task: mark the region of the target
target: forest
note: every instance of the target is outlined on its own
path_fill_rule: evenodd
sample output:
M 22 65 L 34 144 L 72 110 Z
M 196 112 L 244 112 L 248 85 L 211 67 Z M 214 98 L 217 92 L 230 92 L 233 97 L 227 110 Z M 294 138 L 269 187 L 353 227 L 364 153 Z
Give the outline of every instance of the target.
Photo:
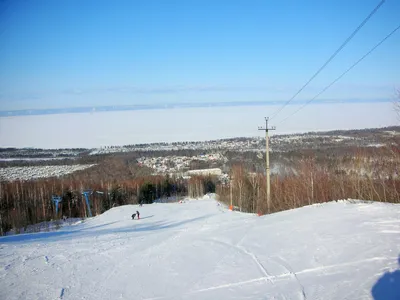
M 190 169 L 214 167 L 221 168 L 225 176 L 196 176 L 186 177 L 181 174 L 157 173 L 151 168 L 137 163 L 139 157 L 168 157 L 179 155 L 191 157 L 216 151 L 200 149 L 137 151 L 132 152 L 91 155 L 81 149 L 73 150 L 81 153 L 70 163 L 93 164 L 92 167 L 62 176 L 28 180 L 0 181 L 0 234 L 3 235 L 12 229 L 16 232 L 30 225 L 45 221 L 56 220 L 63 217 L 72 218 L 84 218 L 88 216 L 88 209 L 83 192 L 90 191 L 89 202 L 91 211 L 95 216 L 115 206 L 128 204 L 151 203 L 155 201 L 178 201 L 186 197 L 197 198 L 207 193 L 216 193 L 219 201 L 236 210 L 262 215 L 312 204 L 343 199 L 356 199 L 396 203 L 400 203 L 400 152 L 399 148 L 400 142 L 397 134 L 383 146 L 376 147 L 337 145 L 328 148 L 316 149 L 302 148 L 271 152 L 271 201 L 267 204 L 265 166 L 265 153 L 260 156 L 260 152 L 227 150 L 221 151 L 226 160 L 222 161 L 193 161 L 188 165 Z M 36 165 L 61 164 L 62 160 L 42 161 L 17 161 L 6 161 L 2 167 Z M 62 200 L 56 210 L 52 196 L 60 196 Z

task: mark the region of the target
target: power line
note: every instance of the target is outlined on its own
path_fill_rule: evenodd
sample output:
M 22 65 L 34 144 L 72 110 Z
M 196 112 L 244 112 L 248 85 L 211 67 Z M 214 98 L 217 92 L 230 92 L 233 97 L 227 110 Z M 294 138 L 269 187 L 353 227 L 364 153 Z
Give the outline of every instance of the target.
M 351 70 L 369 55 L 384 42 L 398 30 L 400 29 L 400 25 L 397 27 L 371 49 L 352 65 L 344 72 L 333 81 L 316 95 L 307 102 L 297 110 L 285 118 L 280 122 L 277 124 L 281 124 L 302 109 L 318 97 L 333 85 L 338 81 Z
M 348 43 L 357 33 L 367 22 L 378 10 L 383 4 L 386 0 L 382 0 L 371 12 L 362 22 L 352 33 L 341 45 L 330 57 L 317 71 L 289 100 L 285 102 L 283 106 L 278 109 L 271 117 L 271 119 L 273 118 L 283 110 L 295 97 L 303 91 L 305 87 L 307 87 L 310 82 L 327 66 L 336 56 Z

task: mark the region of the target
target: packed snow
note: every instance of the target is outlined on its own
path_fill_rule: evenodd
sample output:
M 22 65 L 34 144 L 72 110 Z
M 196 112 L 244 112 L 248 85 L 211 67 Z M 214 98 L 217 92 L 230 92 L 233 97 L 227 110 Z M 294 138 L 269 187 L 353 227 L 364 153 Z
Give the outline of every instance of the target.
M 180 203 L 145 205 L 141 207 L 131 205 L 114 208 L 99 216 L 88 219 L 81 223 L 63 227 L 57 231 L 8 236 L 0 238 L 0 299 L 221 299 L 400 299 L 400 272 L 398 264 L 400 249 L 400 205 L 357 201 L 342 201 L 310 206 L 260 217 L 256 215 L 229 211 L 212 198 L 206 197 L 200 200 L 191 200 Z M 130 215 L 136 211 L 140 210 L 140 220 L 132 220 Z

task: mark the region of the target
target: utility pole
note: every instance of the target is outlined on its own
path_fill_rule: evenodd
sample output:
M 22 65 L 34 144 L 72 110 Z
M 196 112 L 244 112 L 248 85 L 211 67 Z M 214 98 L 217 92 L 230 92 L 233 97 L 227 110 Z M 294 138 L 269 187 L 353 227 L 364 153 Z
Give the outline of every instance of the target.
M 230 189 L 230 210 L 233 211 L 233 196 L 232 192 L 233 188 L 233 176 L 230 176 L 230 183 L 229 181 Z
M 311 200 L 309 204 L 311 205 L 312 202 L 313 204 L 314 198 L 314 185 L 313 176 L 313 172 L 311 172 Z
M 270 212 L 270 175 L 269 156 L 269 139 L 268 134 L 269 130 L 274 130 L 277 128 L 274 126 L 268 129 L 268 122 L 269 118 L 265 116 L 265 120 L 266 124 L 265 128 L 259 127 L 258 130 L 265 130 L 266 134 L 266 177 L 267 201 L 267 205 L 268 215 Z

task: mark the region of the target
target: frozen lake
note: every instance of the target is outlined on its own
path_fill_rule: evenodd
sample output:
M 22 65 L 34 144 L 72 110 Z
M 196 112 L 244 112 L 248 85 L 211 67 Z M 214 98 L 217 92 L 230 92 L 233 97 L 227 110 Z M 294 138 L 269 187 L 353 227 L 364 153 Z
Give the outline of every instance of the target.
M 235 107 L 216 107 L 194 108 L 164 109 L 106 112 L 63 114 L 27 116 L 0 117 L 0 147 L 72 148 L 77 147 L 89 148 L 112 145 L 121 145 L 142 143 L 184 141 L 196 141 L 245 136 L 264 136 L 263 132 L 257 130 L 258 126 L 265 126 L 264 117 L 273 114 L 279 106 L 237 106 Z M 335 103 L 331 104 L 319 104 L 309 105 L 286 121 L 281 123 L 284 118 L 300 107 L 291 104 L 283 110 L 276 118 L 271 121 L 271 125 L 278 127 L 274 134 L 343 129 L 352 129 L 369 128 L 389 126 L 398 124 L 392 103 Z

